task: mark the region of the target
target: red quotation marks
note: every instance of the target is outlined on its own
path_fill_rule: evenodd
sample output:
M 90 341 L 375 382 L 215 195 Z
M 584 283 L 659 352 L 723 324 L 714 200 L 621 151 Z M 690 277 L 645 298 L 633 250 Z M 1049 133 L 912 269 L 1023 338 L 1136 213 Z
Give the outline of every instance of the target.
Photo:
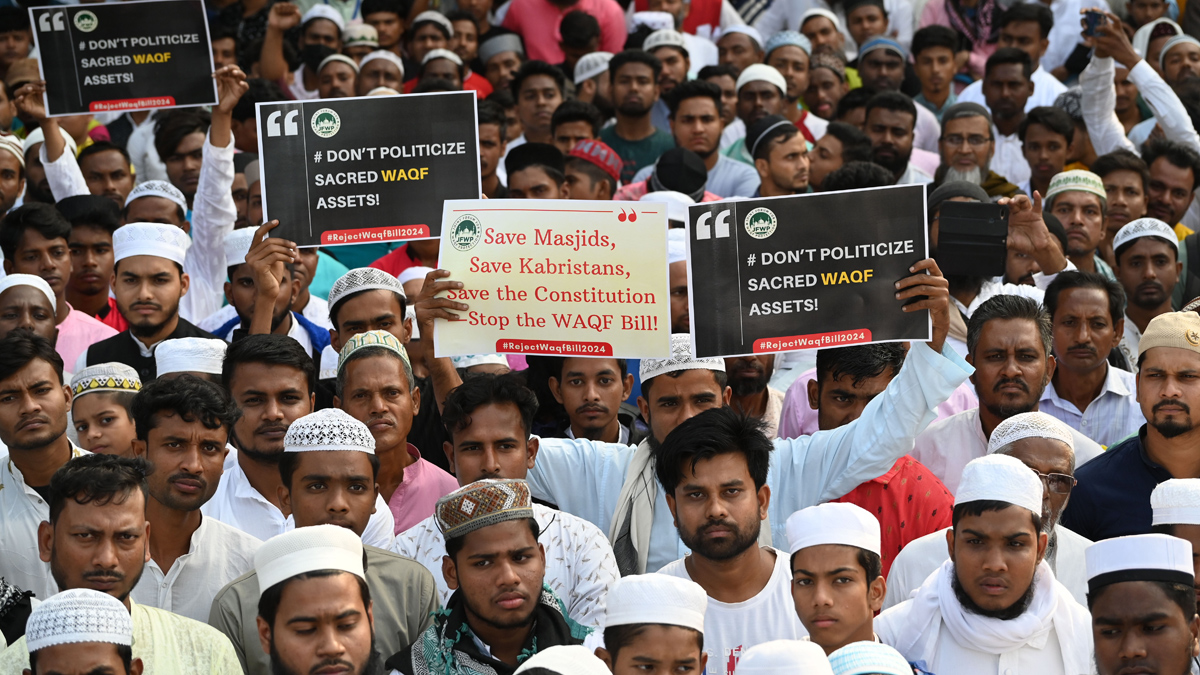
M 637 218 L 636 210 L 631 209 L 627 215 L 622 207 L 620 214 L 617 217 L 620 222 L 636 222 Z

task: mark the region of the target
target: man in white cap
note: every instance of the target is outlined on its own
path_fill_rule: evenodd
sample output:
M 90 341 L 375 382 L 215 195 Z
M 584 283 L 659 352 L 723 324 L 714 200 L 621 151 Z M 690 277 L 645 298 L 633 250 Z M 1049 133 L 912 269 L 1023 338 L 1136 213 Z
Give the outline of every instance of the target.
M 27 330 L 46 339 L 53 345 L 57 342 L 56 307 L 57 299 L 49 284 L 39 276 L 24 274 L 9 274 L 0 280 L 0 338 L 17 329 Z
M 155 350 L 155 360 L 157 371 L 157 377 L 176 377 L 183 374 L 189 374 L 220 385 L 224 359 L 228 346 L 224 340 L 208 338 L 177 338 L 164 341 Z
M 880 523 L 872 514 L 853 504 L 827 503 L 809 507 L 792 514 L 787 521 L 792 582 L 791 593 L 796 611 L 810 638 L 829 655 L 850 643 L 875 640 L 872 617 L 881 609 L 887 585 L 882 573 Z
M 142 675 L 144 665 L 141 660 L 132 657 L 133 626 L 129 612 L 115 597 L 90 589 L 75 589 L 65 591 L 41 603 L 30 615 L 24 632 L 30 654 L 30 668 L 24 670 L 25 675 L 38 675 L 52 673 L 107 673 L 126 675 Z
M 780 72 L 772 67 L 761 63 L 750 65 L 740 73 L 735 84 L 737 95 L 737 116 L 747 130 L 753 122 L 771 115 L 781 115 L 786 98 L 787 84 Z M 727 147 L 723 152 L 726 156 L 750 165 L 754 166 L 753 156 L 745 143 L 740 140 Z
M 0 211 L 6 212 L 13 207 L 26 191 L 26 183 L 25 164 L 22 145 L 16 137 L 7 133 L 0 136 L 0 157 Z
M 694 67 L 689 57 L 689 52 L 684 33 L 670 29 L 660 29 L 648 35 L 643 43 L 643 50 L 659 59 L 662 67 L 658 80 L 661 95 L 651 111 L 652 122 L 656 128 L 670 133 L 672 128 L 669 120 L 670 116 L 666 99 L 669 93 L 679 84 L 697 76 L 699 70 L 704 64 Z
M 1097 675 L 1117 675 L 1124 673 L 1186 674 L 1200 669 L 1200 628 L 1194 594 L 1193 549 L 1188 541 L 1161 533 L 1119 537 L 1092 544 L 1086 551 L 1089 590 L 1088 599 L 1095 650 L 1094 661 Z
M 182 299 L 189 293 L 191 278 L 183 269 L 191 243 L 186 232 L 174 225 L 144 222 L 126 224 L 114 233 L 114 291 L 120 312 L 131 325 L 128 330 L 92 345 L 79 356 L 75 370 L 99 363 L 120 362 L 134 368 L 143 382 L 149 382 L 157 376 L 153 355 L 155 347 L 164 340 L 185 337 L 214 338 L 181 316 Z
M 402 89 L 405 71 L 402 59 L 391 51 L 378 49 L 365 55 L 359 63 L 359 71 L 355 79 L 355 95 L 364 96 L 380 87 L 386 87 L 398 91 Z
M 340 98 L 355 96 L 355 81 L 359 72 L 359 65 L 351 58 L 339 53 L 330 55 L 321 61 L 317 68 L 317 90 L 319 99 Z
M 1083 553 L 1091 541 L 1064 527 L 1059 521 L 1075 485 L 1074 473 L 1076 462 L 1071 429 L 1060 421 L 1042 412 L 1031 412 L 1015 415 L 1000 423 L 993 432 L 988 442 L 988 454 L 1007 455 L 1020 461 L 1042 478 L 1043 490 L 1042 524 L 1048 538 L 1045 560 L 1059 581 L 1081 605 L 1086 602 L 1086 580 Z M 903 602 L 919 587 L 926 578 L 945 562 L 948 556 L 945 540 L 948 528 L 921 537 L 909 543 L 896 557 L 888 577 L 888 586 L 884 604 L 885 609 Z
M 740 71 L 755 63 L 762 63 L 765 57 L 763 46 L 765 41 L 757 29 L 748 25 L 736 25 L 724 28 L 720 36 L 716 41 L 719 64 L 731 64 Z
M 359 535 L 366 528 L 377 503 L 378 458 L 373 454 L 373 440 L 367 427 L 332 407 L 301 418 L 289 427 L 285 450 L 279 464 L 282 498 L 291 511 L 298 530 L 323 530 L 332 524 Z M 365 544 L 366 582 L 374 598 L 373 614 L 380 653 L 394 653 L 413 641 L 431 622 L 431 613 L 439 607 L 434 579 L 428 571 L 410 559 Z M 272 669 L 266 653 L 259 649 L 255 617 L 259 606 L 259 582 L 253 571 L 233 581 L 216 595 L 207 621 L 230 638 L 246 673 L 253 675 L 268 675 Z
M 1115 261 L 1114 274 L 1124 290 L 1128 301 L 1125 311 L 1122 335 L 1119 346 L 1131 368 L 1136 372 L 1141 337 L 1153 318 L 1172 311 L 1172 292 L 1184 269 L 1178 258 L 1179 240 L 1171 226 L 1161 220 L 1146 217 L 1134 220 L 1123 226 L 1113 239 L 1113 249 Z
M 610 96 L 611 82 L 608 76 L 608 65 L 614 54 L 607 52 L 593 52 L 580 58 L 575 67 L 573 75 L 573 80 L 576 87 L 576 98 L 581 101 L 591 103 L 597 107 L 603 113 L 611 115 L 613 104 Z
M 1017 459 L 1003 455 L 990 455 L 972 461 L 965 467 L 955 503 L 953 528 L 945 536 L 951 558 L 924 582 L 912 599 L 882 613 L 874 625 L 881 641 L 896 648 L 909 662 L 924 662 L 930 672 L 1000 675 L 1010 669 L 1054 675 L 1085 675 L 1090 672 L 1092 646 L 1089 615 L 1057 580 L 1043 559 L 1048 537 L 1042 530 L 1043 486 L 1037 475 Z
M 1151 494 L 1151 504 L 1153 512 L 1152 528 L 1155 533 L 1164 534 L 1183 539 L 1191 543 L 1194 550 L 1200 550 L 1200 479 L 1170 479 L 1157 486 Z M 1200 557 L 1193 556 L 1193 571 L 1200 567 Z M 1200 604 L 1200 587 L 1196 594 Z
M 1171 478 L 1200 478 L 1195 449 L 1200 437 L 1200 422 L 1191 411 L 1200 409 L 1200 386 L 1193 384 L 1190 373 L 1200 368 L 1200 316 L 1195 311 L 1162 313 L 1151 321 L 1141 339 L 1137 381 L 1137 399 L 1146 421 L 1137 434 L 1111 447 L 1095 460 L 1081 466 L 1076 476 L 1080 481 L 1063 516 L 1063 524 L 1093 541 L 1119 536 L 1151 532 L 1152 524 L 1151 494 L 1157 485 Z
M 900 653 L 890 646 L 872 640 L 852 643 L 836 651 L 829 655 L 830 664 L 834 675 L 909 675 L 914 672 L 913 666 L 908 663 Z
M 609 590 L 604 625 L 604 647 L 595 650 L 614 675 L 638 675 L 646 665 L 674 672 L 706 672 L 708 656 L 703 649 L 705 613 L 708 602 L 704 589 L 694 582 L 666 575 L 650 574 L 624 577 L 615 582 Z
M 832 675 L 832 670 L 826 654 L 815 643 L 797 640 L 775 640 L 757 645 L 742 653 L 736 664 L 738 675 Z M 727 671 L 733 673 L 732 667 Z
M 495 90 L 508 90 L 515 74 L 525 60 L 525 51 L 523 42 L 520 36 L 512 33 L 505 32 L 495 34 L 480 40 L 478 58 L 484 69 L 484 76 Z M 603 72 L 607 73 L 607 61 Z
M 349 675 L 371 675 L 380 671 L 381 654 L 377 651 L 371 592 L 366 580 L 363 547 L 360 539 L 344 529 L 329 525 L 319 525 L 282 534 L 264 543 L 255 554 L 255 571 L 262 590 L 256 620 L 261 651 L 270 654 L 271 672 L 283 675 L 302 675 L 338 666 Z
M 1080 170 L 1072 170 L 1059 173 L 1052 177 L 1044 197 L 1045 210 L 1055 215 L 1063 225 L 1067 235 L 1067 243 L 1064 252 L 1077 269 L 1087 272 L 1098 273 L 1108 279 L 1115 279 L 1112 269 L 1098 254 L 1097 250 L 1106 233 L 1104 221 L 1107 211 L 1107 193 L 1100 177 L 1090 171 Z

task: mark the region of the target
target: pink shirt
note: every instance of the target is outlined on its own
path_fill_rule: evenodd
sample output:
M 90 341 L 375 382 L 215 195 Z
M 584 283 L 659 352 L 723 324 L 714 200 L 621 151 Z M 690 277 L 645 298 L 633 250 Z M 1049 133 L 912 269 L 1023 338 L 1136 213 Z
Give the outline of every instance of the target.
M 56 349 L 69 370 L 73 367 L 81 353 L 88 349 L 92 344 L 116 335 L 118 331 L 87 314 L 71 308 L 67 318 L 57 326 L 58 330 Z
M 933 25 L 951 26 L 944 0 L 929 0 L 924 6 L 919 23 L 919 29 Z M 973 46 L 968 62 L 968 69 L 971 76 L 977 79 L 982 78 L 987 59 L 997 48 L 996 44 L 981 43 Z
M 421 457 L 419 450 L 413 444 L 407 444 L 407 451 L 416 460 L 404 469 L 403 479 L 388 502 L 395 521 L 394 534 L 398 535 L 416 525 L 434 514 L 436 503 L 439 499 L 460 487 L 454 477 Z
M 579 0 L 571 6 L 560 6 L 545 0 L 512 0 L 502 25 L 522 36 L 528 58 L 554 64 L 563 63 L 565 57 L 559 45 L 561 38 L 559 26 L 563 15 L 571 11 L 578 10 L 588 13 L 598 20 L 601 33 L 599 50 L 615 54 L 623 50 L 627 34 L 624 14 L 619 4 L 613 0 Z

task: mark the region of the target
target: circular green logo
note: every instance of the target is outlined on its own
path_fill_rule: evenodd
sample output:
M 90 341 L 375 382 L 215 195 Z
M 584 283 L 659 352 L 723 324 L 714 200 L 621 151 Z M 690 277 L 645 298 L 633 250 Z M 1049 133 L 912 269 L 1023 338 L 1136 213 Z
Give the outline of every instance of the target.
M 744 226 L 748 234 L 757 239 L 764 239 L 772 235 L 777 230 L 777 219 L 773 212 L 765 208 L 757 208 L 750 211 L 747 215 L 744 222 Z
M 84 10 L 75 14 L 73 21 L 77 29 L 84 32 L 90 32 L 94 30 L 98 27 L 98 17 L 92 12 L 88 10 Z
M 482 224 L 474 215 L 466 214 L 455 220 L 451 228 L 451 241 L 455 249 L 464 252 L 474 248 L 482 238 Z
M 340 118 L 334 110 L 327 108 L 322 108 L 315 112 L 311 120 L 311 127 L 314 133 L 323 138 L 329 138 L 337 134 L 340 129 Z

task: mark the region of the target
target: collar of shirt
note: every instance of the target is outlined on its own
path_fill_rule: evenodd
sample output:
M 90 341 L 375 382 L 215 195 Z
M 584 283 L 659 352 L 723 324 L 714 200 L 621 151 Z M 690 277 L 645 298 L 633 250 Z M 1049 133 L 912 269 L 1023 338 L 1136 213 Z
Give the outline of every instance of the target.
M 1105 362 L 1106 371 L 1105 378 L 1100 392 L 1094 400 L 1099 400 L 1107 395 L 1112 395 L 1122 397 L 1128 397 L 1133 394 L 1117 374 L 1112 366 Z M 1049 401 L 1058 407 L 1069 410 L 1078 408 L 1073 404 L 1057 395 L 1052 379 L 1047 385 L 1040 400 Z
M 0 471 L 0 490 L 4 489 L 7 483 L 21 488 L 24 493 L 38 499 L 41 498 L 35 490 L 25 482 L 22 473 L 12 460 L 11 455 L 5 458 L 3 473 Z M 77 446 L 68 439 L 71 455 L 70 460 L 89 453 Z
M 629 445 L 630 431 L 628 427 L 619 423 L 619 436 L 618 443 L 622 445 Z M 568 425 L 565 432 L 568 438 L 572 439 L 576 439 L 570 426 Z
M 232 468 L 226 471 L 221 480 L 227 482 L 234 498 L 249 499 L 255 500 L 277 511 L 280 510 L 255 489 L 250 483 L 240 464 L 235 462 Z

